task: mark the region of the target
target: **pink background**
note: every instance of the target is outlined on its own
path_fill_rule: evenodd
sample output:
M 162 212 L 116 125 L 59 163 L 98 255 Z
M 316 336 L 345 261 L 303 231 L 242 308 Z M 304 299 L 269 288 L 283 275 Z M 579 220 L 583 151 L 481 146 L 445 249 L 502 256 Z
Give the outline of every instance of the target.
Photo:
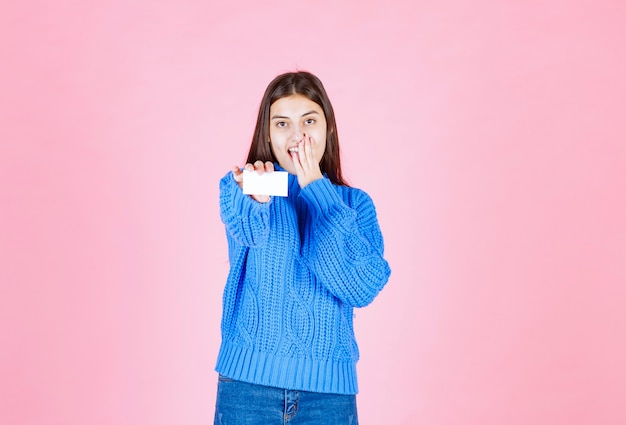
M 362 424 L 492 425 L 626 423 L 626 144 L 626 7 L 624 1 L 421 1 L 215 2 L 183 0 L 87 2 L 62 0 L 1 3 L 0 21 L 0 424 L 23 424 L 212 424 L 222 289 L 228 267 L 225 237 L 218 213 L 218 179 L 246 155 L 262 90 L 275 75 L 293 69 L 311 70 L 323 80 L 336 108 L 347 177 L 375 199 L 393 273 L 389 284 L 372 306 L 357 312 L 356 325 L 361 348 L 359 409 Z

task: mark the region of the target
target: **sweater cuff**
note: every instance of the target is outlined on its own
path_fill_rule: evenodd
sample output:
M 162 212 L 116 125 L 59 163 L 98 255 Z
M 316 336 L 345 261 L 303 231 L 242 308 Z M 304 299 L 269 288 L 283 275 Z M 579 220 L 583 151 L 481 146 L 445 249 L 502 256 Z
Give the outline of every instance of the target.
M 312 210 L 314 216 L 328 212 L 333 206 L 344 203 L 343 202 L 332 182 L 328 178 L 324 177 L 324 178 L 316 180 L 310 183 L 303 188 L 300 193 L 300 196 L 303 197 Z

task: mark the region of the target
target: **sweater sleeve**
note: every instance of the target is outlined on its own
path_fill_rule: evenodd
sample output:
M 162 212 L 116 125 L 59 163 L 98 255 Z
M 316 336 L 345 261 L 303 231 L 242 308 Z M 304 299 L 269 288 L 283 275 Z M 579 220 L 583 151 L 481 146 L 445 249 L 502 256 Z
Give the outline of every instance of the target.
M 269 234 L 269 206 L 272 200 L 266 203 L 260 203 L 256 201 L 249 196 L 245 195 L 235 180 L 231 171 L 220 180 L 220 213 L 221 219 L 225 225 L 227 232 L 234 240 L 237 243 L 244 246 L 253 247 L 263 245 L 267 239 Z
M 330 292 L 343 302 L 354 307 L 361 307 L 370 304 L 387 282 L 390 275 L 390 268 L 383 256 L 383 240 L 377 219 L 374 205 L 370 197 L 363 191 L 356 189 L 348 189 L 347 204 L 327 177 L 313 182 L 303 188 L 300 195 L 307 203 L 312 216 L 313 242 L 307 260 L 308 265 Z

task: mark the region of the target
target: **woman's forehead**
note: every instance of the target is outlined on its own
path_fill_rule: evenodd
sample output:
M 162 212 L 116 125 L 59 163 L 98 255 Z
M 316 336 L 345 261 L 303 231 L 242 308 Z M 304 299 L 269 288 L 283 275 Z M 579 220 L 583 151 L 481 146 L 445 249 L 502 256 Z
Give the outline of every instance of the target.
M 272 114 L 276 113 L 300 116 L 308 113 L 312 111 L 323 115 L 323 108 L 315 102 L 303 95 L 298 94 L 294 94 L 289 96 L 283 97 L 277 100 L 269 107 Z

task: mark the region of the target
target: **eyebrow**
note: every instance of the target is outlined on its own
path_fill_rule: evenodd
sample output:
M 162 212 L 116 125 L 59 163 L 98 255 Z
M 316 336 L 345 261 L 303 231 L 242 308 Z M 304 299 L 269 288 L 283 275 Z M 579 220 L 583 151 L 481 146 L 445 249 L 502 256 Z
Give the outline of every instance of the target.
M 289 119 L 289 117 L 285 116 L 277 115 L 275 115 L 271 117 L 271 120 L 278 119 Z M 317 111 L 313 110 L 310 111 L 305 113 L 300 116 L 303 117 L 304 117 L 308 115 L 315 114 L 319 115 L 319 113 Z

